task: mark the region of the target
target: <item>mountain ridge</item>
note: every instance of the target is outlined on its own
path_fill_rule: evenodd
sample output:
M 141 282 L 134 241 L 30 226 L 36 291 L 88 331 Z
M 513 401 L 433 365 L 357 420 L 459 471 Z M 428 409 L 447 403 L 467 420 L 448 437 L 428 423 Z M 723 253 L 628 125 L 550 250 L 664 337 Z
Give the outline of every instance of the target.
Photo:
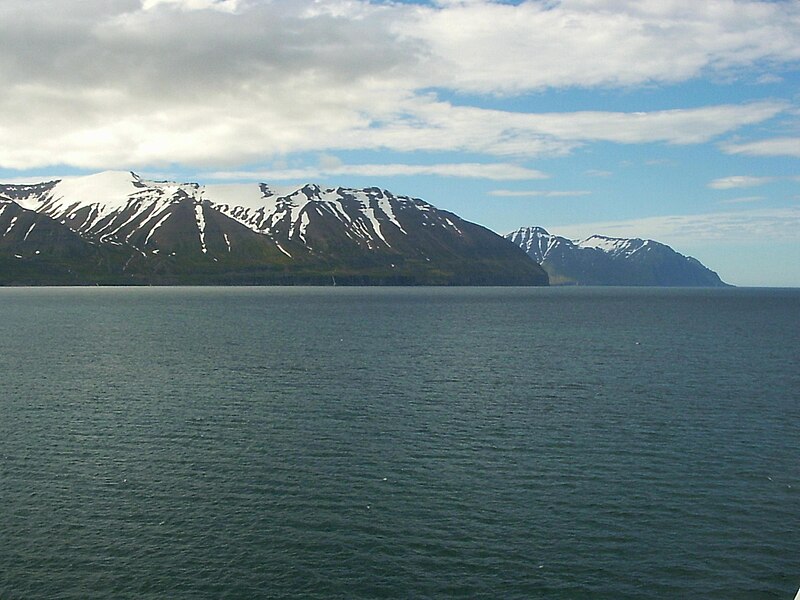
M 681 254 L 670 247 L 654 240 L 638 238 L 617 238 L 596 234 L 580 240 L 574 240 L 551 234 L 543 227 L 523 227 L 504 236 L 521 248 L 548 272 L 551 285 L 591 285 L 728 287 L 716 273 L 694 258 Z
M 0 205 L 8 218 L 0 222 L 0 283 L 28 283 L 37 264 L 45 269 L 33 282 L 49 281 L 60 263 L 65 270 L 53 282 L 129 284 L 329 284 L 334 276 L 337 283 L 392 285 L 547 285 L 547 274 L 527 258 L 524 253 L 497 234 L 419 199 L 400 195 L 375 187 L 359 189 L 308 184 L 295 188 L 278 189 L 265 184 L 201 184 L 148 180 L 131 171 L 106 171 L 92 175 L 27 184 L 0 184 Z M 35 227 L 24 240 L 11 235 L 18 224 L 10 220 L 12 211 L 18 219 L 48 223 L 42 232 L 72 245 L 61 252 L 52 244 L 45 250 L 36 246 L 46 242 Z M 93 254 L 91 265 L 104 265 L 99 272 L 80 260 Z

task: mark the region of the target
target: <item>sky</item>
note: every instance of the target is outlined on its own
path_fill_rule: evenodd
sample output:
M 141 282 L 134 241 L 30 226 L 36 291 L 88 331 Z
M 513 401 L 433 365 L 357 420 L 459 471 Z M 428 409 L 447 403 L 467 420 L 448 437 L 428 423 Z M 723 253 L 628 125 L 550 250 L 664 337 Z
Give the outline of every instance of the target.
M 800 3 L 796 0 L 180 0 L 4 0 L 0 5 L 0 182 L 24 182 L 124 168 L 152 178 L 208 183 L 260 181 L 281 186 L 308 183 L 354 187 L 376 186 L 417 197 L 502 234 L 527 226 L 542 226 L 552 233 L 576 239 L 595 234 L 656 239 L 702 261 L 729 283 L 747 286 L 800 286 Z

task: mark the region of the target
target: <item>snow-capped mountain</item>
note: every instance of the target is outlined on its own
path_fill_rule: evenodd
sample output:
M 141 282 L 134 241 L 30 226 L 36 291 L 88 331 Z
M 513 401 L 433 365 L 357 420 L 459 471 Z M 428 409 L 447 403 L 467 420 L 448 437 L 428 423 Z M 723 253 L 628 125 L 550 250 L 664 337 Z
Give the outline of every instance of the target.
M 511 244 L 483 227 L 469 223 L 420 199 L 395 195 L 383 189 L 322 188 L 313 184 L 285 191 L 262 184 L 233 184 L 205 185 L 147 180 L 131 172 L 110 171 L 87 176 L 23 185 L 0 185 L 0 281 L 14 282 L 18 272 L 34 272 L 39 264 L 49 273 L 60 270 L 66 281 L 98 280 L 105 282 L 160 283 L 368 283 L 451 284 L 547 284 L 546 275 Z M 72 253 L 63 254 L 54 239 L 71 243 Z M 100 274 L 82 261 L 91 254 L 93 263 L 104 265 Z
M 581 240 L 572 240 L 549 233 L 541 227 L 527 227 L 509 233 L 505 237 L 521 248 L 547 271 L 552 284 L 571 285 L 677 286 L 721 287 L 726 285 L 716 274 L 694 258 L 682 255 L 668 246 L 655 241 L 636 238 L 615 238 L 597 235 Z

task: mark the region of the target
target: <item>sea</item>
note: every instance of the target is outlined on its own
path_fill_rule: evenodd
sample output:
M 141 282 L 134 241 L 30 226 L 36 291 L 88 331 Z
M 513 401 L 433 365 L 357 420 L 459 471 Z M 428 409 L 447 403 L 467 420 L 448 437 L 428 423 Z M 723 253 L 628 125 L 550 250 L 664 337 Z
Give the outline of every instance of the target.
M 338 288 L 4 288 L 0 294 L 0 599 L 207 598 L 793 599 L 800 585 L 800 289 L 512 288 Z

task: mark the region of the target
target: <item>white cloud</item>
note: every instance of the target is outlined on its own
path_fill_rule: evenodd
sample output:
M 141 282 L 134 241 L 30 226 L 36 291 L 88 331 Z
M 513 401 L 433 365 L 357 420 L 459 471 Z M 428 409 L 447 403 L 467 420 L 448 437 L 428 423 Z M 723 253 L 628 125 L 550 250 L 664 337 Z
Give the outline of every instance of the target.
M 724 144 L 720 147 L 728 154 L 741 154 L 755 156 L 787 156 L 800 158 L 800 137 L 783 137 L 763 140 L 745 143 L 732 143 Z
M 340 168 L 343 166 L 343 162 L 337 156 L 328 154 L 321 154 L 318 159 L 319 168 L 323 170 Z
M 560 139 L 608 141 L 626 143 L 665 142 L 675 144 L 692 144 L 704 142 L 741 126 L 760 122 L 776 115 L 787 107 L 783 102 L 761 102 L 741 105 L 718 105 L 699 108 L 627 113 L 601 112 L 583 112 L 535 115 L 528 115 L 529 122 L 541 131 Z
M 222 171 L 199 174 L 198 178 L 202 180 L 257 180 L 264 181 L 287 180 L 302 180 L 307 181 L 327 176 L 378 176 L 382 177 L 399 176 L 432 175 L 448 177 L 477 178 L 502 181 L 507 180 L 528 180 L 545 178 L 548 176 L 540 171 L 510 164 L 498 163 L 491 164 L 479 163 L 452 163 L 444 164 L 411 165 L 407 164 L 358 164 L 352 165 L 342 164 L 338 165 L 332 164 L 326 166 L 322 164 L 315 168 L 303 169 L 281 169 L 257 171 Z
M 500 197 L 573 197 L 590 195 L 591 191 L 581 190 L 491 190 L 488 195 Z
M 770 182 L 774 180 L 774 178 L 768 177 L 760 177 L 737 175 L 739 176 L 732 176 L 716 179 L 712 181 L 707 186 L 712 189 L 722 190 L 760 186 Z
M 766 85 L 782 83 L 784 80 L 784 78 L 774 74 L 768 73 L 762 75 L 757 78 L 756 83 L 762 85 Z

